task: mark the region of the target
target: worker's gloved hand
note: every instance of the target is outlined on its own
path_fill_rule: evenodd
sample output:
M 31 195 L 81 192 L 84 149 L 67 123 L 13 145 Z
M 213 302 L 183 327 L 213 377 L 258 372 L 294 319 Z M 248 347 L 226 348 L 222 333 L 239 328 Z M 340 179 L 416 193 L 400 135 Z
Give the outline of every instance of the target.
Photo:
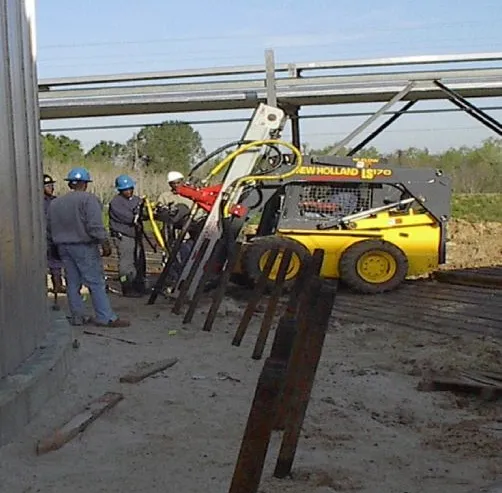
M 171 222 L 171 217 L 170 207 L 162 205 L 156 208 L 154 215 L 155 219 L 163 222 L 167 223 Z
M 102 245 L 102 255 L 103 257 L 107 257 L 111 256 L 112 252 L 112 247 L 110 242 L 108 239 L 104 241 Z

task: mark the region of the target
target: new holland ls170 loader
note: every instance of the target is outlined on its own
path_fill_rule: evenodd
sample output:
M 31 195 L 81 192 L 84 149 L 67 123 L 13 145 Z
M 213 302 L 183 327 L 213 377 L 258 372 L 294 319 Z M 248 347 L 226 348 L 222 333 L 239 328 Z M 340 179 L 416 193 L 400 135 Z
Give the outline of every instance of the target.
M 263 209 L 255 232 L 246 238 L 237 272 L 255 280 L 264 268 L 268 256 L 274 248 L 289 248 L 294 251 L 286 278 L 291 284 L 299 273 L 302 258 L 316 249 L 323 249 L 325 253 L 321 274 L 324 278 L 339 279 L 355 291 L 363 293 L 378 293 L 394 289 L 407 278 L 426 274 L 437 269 L 438 265 L 445 262 L 446 246 L 446 224 L 450 215 L 451 187 L 449 178 L 437 170 L 420 168 L 410 169 L 398 167 L 368 166 L 368 162 L 355 159 L 327 156 L 322 158 L 304 157 L 304 162 L 288 179 L 256 182 L 241 204 L 252 209 L 254 203 L 263 203 Z M 280 257 L 271 271 L 270 278 L 276 278 Z M 275 169 L 274 173 L 279 175 L 286 170 Z

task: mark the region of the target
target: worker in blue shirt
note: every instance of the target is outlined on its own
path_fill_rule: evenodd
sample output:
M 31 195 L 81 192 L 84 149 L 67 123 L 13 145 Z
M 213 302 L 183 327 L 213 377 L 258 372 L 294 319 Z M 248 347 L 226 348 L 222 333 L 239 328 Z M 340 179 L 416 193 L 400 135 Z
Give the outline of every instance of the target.
M 66 180 L 71 191 L 65 195 L 56 198 L 49 206 L 47 217 L 48 240 L 56 246 L 66 271 L 68 301 L 71 314 L 70 321 L 72 325 L 82 325 L 93 322 L 96 326 L 111 327 L 126 327 L 130 325 L 129 321 L 119 318 L 112 310 L 106 289 L 103 264 L 101 256 L 111 256 L 111 244 L 103 222 L 101 203 L 94 194 L 87 192 L 88 183 L 92 181 L 87 169 L 79 167 L 69 171 Z M 84 314 L 85 306 L 79 291 L 82 285 L 88 286 L 96 317 L 94 321 L 89 320 Z
M 134 194 L 135 182 L 129 175 L 119 175 L 115 181 L 115 187 L 118 193 L 111 201 L 109 205 L 109 224 L 110 234 L 113 239 L 117 249 L 119 258 L 119 277 L 121 284 L 123 296 L 128 297 L 140 297 L 145 294 L 145 284 L 146 262 L 143 240 L 142 220 L 143 216 L 143 200 Z

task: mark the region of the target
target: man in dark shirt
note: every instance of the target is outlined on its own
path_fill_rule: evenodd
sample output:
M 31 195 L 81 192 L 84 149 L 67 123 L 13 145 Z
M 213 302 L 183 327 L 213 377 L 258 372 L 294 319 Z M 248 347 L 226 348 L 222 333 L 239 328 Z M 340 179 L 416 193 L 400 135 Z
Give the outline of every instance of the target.
M 114 182 L 118 193 L 109 204 L 109 223 L 110 233 L 117 248 L 119 259 L 119 273 L 123 296 L 130 297 L 140 297 L 145 294 L 145 282 L 146 262 L 143 242 L 142 219 L 142 200 L 134 194 L 135 181 L 127 175 L 119 175 Z
M 62 293 L 66 292 L 63 282 L 63 264 L 53 248 L 48 248 L 47 255 L 47 264 L 51 278 L 53 292 Z M 44 212 L 45 220 L 47 220 L 47 215 L 50 203 L 56 198 L 54 191 L 54 187 L 55 181 L 49 174 L 44 174 L 43 178 L 44 192 Z
M 92 180 L 87 169 L 78 167 L 72 169 L 68 174 L 66 180 L 71 191 L 53 201 L 48 208 L 47 219 L 47 231 L 50 244 L 55 245 L 63 262 L 67 277 L 67 285 L 68 301 L 71 314 L 69 322 L 73 325 L 83 325 L 91 322 L 101 327 L 126 327 L 130 325 L 129 321 L 118 317 L 112 309 L 106 290 L 103 263 L 101 256 L 110 256 L 111 246 L 103 221 L 101 204 L 94 194 L 87 192 L 88 185 Z M 80 291 L 82 285 L 88 286 L 96 317 L 94 322 L 84 315 L 85 307 Z

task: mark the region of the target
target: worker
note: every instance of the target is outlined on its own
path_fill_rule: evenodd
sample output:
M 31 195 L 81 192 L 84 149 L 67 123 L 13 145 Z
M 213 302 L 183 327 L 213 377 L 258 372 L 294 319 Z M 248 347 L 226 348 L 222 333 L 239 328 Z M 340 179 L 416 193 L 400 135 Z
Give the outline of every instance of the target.
M 184 183 L 185 179 L 184 175 L 178 171 L 170 171 L 167 176 L 169 189 L 161 194 L 158 198 L 156 210 L 156 218 L 164 223 L 163 229 L 165 238 L 168 245 L 172 247 L 179 233 L 189 216 L 194 201 L 180 195 L 176 191 L 177 187 Z M 202 214 L 198 213 L 194 218 L 192 226 L 188 231 L 189 235 L 180 246 L 178 257 L 178 261 L 173 263 L 169 277 L 173 283 L 181 273 L 181 267 L 190 254 L 196 239 L 197 235 L 200 231 Z
M 161 194 L 158 198 L 157 203 L 157 215 L 165 224 L 169 224 L 177 230 L 181 229 L 189 214 L 194 201 L 182 196 L 176 192 L 177 187 L 183 184 L 185 180 L 185 178 L 183 174 L 177 171 L 170 171 L 167 176 L 167 178 L 169 189 Z M 168 236 L 167 240 L 173 240 Z M 166 216 L 166 211 L 168 215 Z
M 63 284 L 63 266 L 62 262 L 58 257 L 58 255 L 54 248 L 47 248 L 47 264 L 52 283 L 53 293 L 65 293 L 65 288 Z M 55 180 L 48 174 L 43 174 L 44 196 L 44 214 L 46 222 L 47 220 L 47 212 L 51 203 L 56 197 L 54 193 L 54 188 Z
M 185 179 L 184 175 L 180 172 L 176 171 L 170 171 L 167 176 L 167 180 L 169 187 L 169 189 L 161 194 L 156 202 L 160 205 L 167 206 L 178 203 L 185 204 L 189 209 L 192 205 L 192 201 L 183 197 L 176 193 L 176 188 L 180 185 L 184 183 Z
M 177 171 L 172 171 L 168 173 L 167 180 L 170 189 L 164 192 L 158 197 L 157 204 L 157 214 L 160 218 L 167 209 L 169 211 L 170 223 L 177 229 L 181 229 L 188 217 L 191 209 L 194 203 L 191 199 L 183 196 L 176 191 L 179 186 L 184 184 L 185 178 L 183 174 Z M 200 207 L 195 214 L 189 232 L 191 239 L 196 239 L 207 214 Z
M 101 204 L 94 194 L 87 192 L 88 183 L 92 181 L 89 171 L 81 166 L 70 170 L 66 178 L 70 192 L 55 199 L 48 208 L 48 240 L 56 246 L 66 271 L 68 300 L 70 312 L 70 324 L 81 325 L 93 322 L 96 326 L 111 327 L 126 327 L 130 325 L 129 321 L 119 318 L 112 310 L 106 289 L 103 263 L 101 257 L 111 255 L 111 245 L 103 221 Z M 83 284 L 88 287 L 96 317 L 93 321 L 84 315 L 85 306 L 79 290 Z
M 111 201 L 109 205 L 109 223 L 110 233 L 117 248 L 119 259 L 119 276 L 123 297 L 142 297 L 145 293 L 145 284 L 146 262 L 143 238 L 142 220 L 144 216 L 142 199 L 134 194 L 135 182 L 130 176 L 122 174 L 115 179 L 115 187 L 118 193 Z

